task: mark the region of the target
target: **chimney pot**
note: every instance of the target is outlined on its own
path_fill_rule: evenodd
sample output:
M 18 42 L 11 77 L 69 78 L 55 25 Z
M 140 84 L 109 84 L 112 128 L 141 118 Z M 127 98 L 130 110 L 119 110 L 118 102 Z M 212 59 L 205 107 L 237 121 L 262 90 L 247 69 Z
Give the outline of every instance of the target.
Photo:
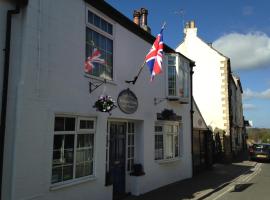
M 190 21 L 189 25 L 190 27 L 188 28 L 195 28 L 195 21 L 191 20 L 193 21 Z
M 141 15 L 140 11 L 136 10 L 134 10 L 133 17 L 133 21 L 136 25 L 140 26 L 140 19 Z
M 142 26 L 147 26 L 147 20 L 148 10 L 144 8 L 141 8 L 142 22 L 141 21 Z

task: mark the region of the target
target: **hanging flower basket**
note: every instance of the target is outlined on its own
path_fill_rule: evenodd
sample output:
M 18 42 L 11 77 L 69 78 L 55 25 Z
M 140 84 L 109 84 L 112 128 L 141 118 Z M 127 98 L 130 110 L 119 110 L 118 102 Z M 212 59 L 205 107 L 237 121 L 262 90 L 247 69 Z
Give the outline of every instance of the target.
M 97 111 L 104 112 L 109 112 L 107 113 L 111 114 L 110 111 L 111 111 L 118 106 L 115 105 L 115 101 L 111 98 L 113 97 L 106 95 L 101 95 L 97 101 L 95 103 L 93 107 L 96 108 Z

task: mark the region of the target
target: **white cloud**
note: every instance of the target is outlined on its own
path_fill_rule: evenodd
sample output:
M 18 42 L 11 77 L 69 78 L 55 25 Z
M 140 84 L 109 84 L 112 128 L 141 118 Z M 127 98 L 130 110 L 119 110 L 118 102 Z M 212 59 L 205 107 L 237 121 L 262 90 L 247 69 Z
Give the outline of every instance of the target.
M 247 100 L 250 99 L 255 98 L 259 99 L 257 98 L 262 99 L 270 99 L 270 88 L 260 92 L 252 91 L 251 89 L 247 88 L 245 91 L 244 89 L 243 98 Z
M 243 108 L 246 110 L 252 110 L 256 109 L 256 106 L 252 104 L 243 104 Z
M 242 14 L 245 16 L 249 16 L 253 14 L 253 7 L 251 6 L 246 6 L 242 8 Z
M 233 33 L 228 34 L 221 37 L 216 40 L 213 44 L 214 48 L 215 48 L 223 54 L 227 56 L 231 59 L 231 66 L 233 70 L 244 69 L 248 69 L 264 67 L 268 65 L 270 66 L 270 38 L 265 33 L 259 32 L 252 32 L 247 34 Z

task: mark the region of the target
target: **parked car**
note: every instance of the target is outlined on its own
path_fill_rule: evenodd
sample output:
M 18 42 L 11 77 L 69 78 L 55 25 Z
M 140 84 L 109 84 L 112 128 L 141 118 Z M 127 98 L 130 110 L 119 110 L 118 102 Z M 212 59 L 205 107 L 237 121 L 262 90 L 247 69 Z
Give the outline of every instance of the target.
M 249 147 L 249 155 L 251 160 L 265 160 L 270 161 L 270 144 L 253 144 L 253 145 Z

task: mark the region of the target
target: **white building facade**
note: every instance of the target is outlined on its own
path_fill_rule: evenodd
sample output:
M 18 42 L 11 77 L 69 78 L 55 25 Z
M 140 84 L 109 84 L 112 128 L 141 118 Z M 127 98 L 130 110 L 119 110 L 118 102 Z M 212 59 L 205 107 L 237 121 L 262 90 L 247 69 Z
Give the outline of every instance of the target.
M 20 13 L 13 15 L 12 20 L 10 67 L 4 153 L 2 185 L 2 199 L 14 200 L 21 199 L 107 199 L 111 199 L 115 196 L 120 198 L 127 193 L 139 195 L 157 188 L 192 176 L 191 139 L 191 73 L 194 63 L 182 55 L 165 46 L 164 67 L 163 73 L 150 82 L 149 70 L 145 66 L 135 85 L 126 83 L 126 80 L 133 79 L 151 46 L 155 38 L 103 1 L 81 0 L 63 0 L 55 1 L 29 0 L 27 6 L 20 9 Z M 107 65 L 97 65 L 89 75 L 84 73 L 84 60 L 92 54 L 95 47 L 99 49 Z M 96 111 L 93 107 L 101 95 L 108 95 L 118 102 L 117 107 L 109 113 Z M 1 46 L 5 40 L 3 25 L 7 22 L 1 18 Z M 1 15 L 9 9 L 13 9 L 15 5 L 1 6 Z M 4 57 L 1 53 L 1 71 Z M 91 93 L 89 86 L 91 82 Z
M 211 45 L 206 43 L 198 37 L 197 33 L 197 29 L 193 21 L 188 23 L 184 31 L 185 36 L 183 41 L 176 49 L 176 51 L 181 53 L 188 57 L 196 62 L 196 67 L 194 68 L 193 83 L 193 95 L 196 102 L 207 124 L 213 131 L 217 128 L 223 130 L 225 134 L 230 135 L 229 110 L 229 82 L 230 64 L 229 59 L 214 49 Z
M 244 148 L 245 144 L 244 127 L 243 107 L 242 106 L 242 96 L 243 92 L 241 82 L 239 76 L 233 74 L 232 73 L 230 82 L 231 98 L 231 119 L 232 123 L 231 127 L 232 137 L 232 149 L 234 153 L 235 154 L 236 154 Z

